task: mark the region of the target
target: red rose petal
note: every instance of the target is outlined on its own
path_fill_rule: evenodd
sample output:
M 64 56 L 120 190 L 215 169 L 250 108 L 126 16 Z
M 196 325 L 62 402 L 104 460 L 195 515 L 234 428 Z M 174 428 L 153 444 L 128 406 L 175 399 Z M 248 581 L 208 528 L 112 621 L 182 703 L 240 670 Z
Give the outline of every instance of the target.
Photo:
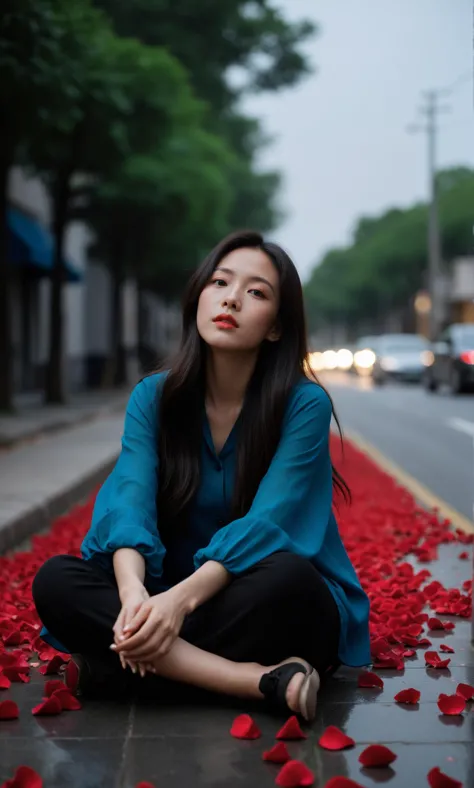
M 15 682 L 29 683 L 30 680 L 28 674 L 30 668 L 5 667 L 2 672 L 10 681 Z
M 434 618 L 429 618 L 428 623 L 428 627 L 430 631 L 434 631 L 443 630 L 444 628 L 442 621 L 437 618 L 433 617 Z
M 384 683 L 382 679 L 376 673 L 368 671 L 363 671 L 359 674 L 358 681 L 358 686 L 361 688 L 375 688 L 384 689 Z
M 456 715 L 461 714 L 465 710 L 466 702 L 464 698 L 457 694 L 452 695 L 448 695 L 441 693 L 438 699 L 438 707 L 443 714 L 450 715 Z
M 44 693 L 46 697 L 51 697 L 56 690 L 64 690 L 69 691 L 69 690 L 65 683 L 59 679 L 47 680 L 44 687 Z
M 57 699 L 60 703 L 62 710 L 66 710 L 70 711 L 75 710 L 79 710 L 82 708 L 80 702 L 76 697 L 72 695 L 70 691 L 66 688 L 67 689 L 58 689 L 54 691 L 52 697 Z
M 468 551 L 463 551 L 458 556 L 460 560 L 467 560 L 471 557 L 470 556 Z
M 295 740 L 306 739 L 307 735 L 303 732 L 296 717 L 297 716 L 291 716 L 285 723 L 276 735 L 276 739 Z
M 442 622 L 443 624 L 443 629 L 446 631 L 451 631 L 455 629 L 455 623 L 451 621 L 445 621 L 447 622 Z
M 410 704 L 418 704 L 421 694 L 419 690 L 413 688 L 409 688 L 399 692 L 395 695 L 394 699 L 397 703 Z
M 28 639 L 26 635 L 18 630 L 16 630 L 6 637 L 4 641 L 4 645 L 8 647 L 16 646 L 20 645 L 25 642 L 28 642 Z
M 297 788 L 300 786 L 310 786 L 314 784 L 315 777 L 312 771 L 302 762 L 295 760 L 291 760 L 284 764 L 276 778 L 275 783 L 282 788 Z
M 152 783 L 145 781 L 143 781 L 138 784 L 137 785 L 135 788 L 155 788 L 155 787 Z
M 277 742 L 271 749 L 263 753 L 263 760 L 275 763 L 281 764 L 285 763 L 290 760 L 290 756 L 288 752 L 287 748 L 284 742 Z
M 4 701 L 0 701 L 0 720 L 9 720 L 18 719 L 19 715 L 19 710 L 17 705 L 14 701 L 10 700 L 6 700 Z
M 444 652 L 445 653 L 455 653 L 455 650 L 450 646 L 446 644 L 441 644 L 439 647 L 440 651 Z
M 0 689 L 9 689 L 11 686 L 11 681 L 4 674 L 0 674 Z
M 57 674 L 59 670 L 65 662 L 66 660 L 62 657 L 60 655 L 56 654 L 47 664 L 39 668 L 39 672 L 43 675 Z
M 360 784 L 346 777 L 337 776 L 332 778 L 326 783 L 325 788 L 364 788 Z
M 463 683 L 459 683 L 456 689 L 456 694 L 462 697 L 467 701 L 474 699 L 474 686 L 467 684 Z
M 249 714 L 242 714 L 235 718 L 235 719 L 230 730 L 231 735 L 236 738 L 253 740 L 259 738 L 261 735 L 261 731 L 253 720 Z
M 428 773 L 427 778 L 429 785 L 433 788 L 463 788 L 463 784 L 441 772 L 439 768 L 435 767 Z
M 359 756 L 359 762 L 365 767 L 383 767 L 387 766 L 396 760 L 397 756 L 387 746 L 374 744 L 367 747 Z
M 0 668 L 9 667 L 14 666 L 16 661 L 17 661 L 15 657 L 15 656 L 10 653 L 6 652 L 2 653 L 0 653 Z
M 329 726 L 323 733 L 319 740 L 319 745 L 328 750 L 336 751 L 355 746 L 355 741 L 335 726 Z
M 425 654 L 425 660 L 426 664 L 434 668 L 439 669 L 446 668 L 449 664 L 451 660 L 449 658 L 445 660 L 441 660 L 437 652 L 433 651 L 426 651 Z
M 20 766 L 16 771 L 14 777 L 6 781 L 1 788 L 43 788 L 43 781 L 39 774 L 31 768 L 27 766 Z
M 420 623 L 416 623 L 411 625 L 407 628 L 407 633 L 408 635 L 413 637 L 417 637 L 423 632 L 423 628 L 421 624 Z
M 42 702 L 32 709 L 32 714 L 35 716 L 43 716 L 56 715 L 61 713 L 62 709 L 61 704 L 58 698 L 52 696 L 42 701 Z
M 57 657 L 57 650 L 52 647 L 48 647 L 44 648 L 44 646 L 41 651 L 38 652 L 39 659 L 42 661 L 51 661 L 56 655 Z

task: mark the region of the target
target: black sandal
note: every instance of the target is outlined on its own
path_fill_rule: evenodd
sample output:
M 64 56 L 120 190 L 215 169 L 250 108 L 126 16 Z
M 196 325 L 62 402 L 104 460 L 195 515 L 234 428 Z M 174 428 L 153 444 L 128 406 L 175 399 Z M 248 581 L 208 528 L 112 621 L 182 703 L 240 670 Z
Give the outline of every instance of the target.
M 120 698 L 126 700 L 133 693 L 133 675 L 129 671 L 125 672 L 114 665 L 111 665 L 109 660 L 103 660 L 80 654 L 72 654 L 70 659 L 60 670 L 63 679 L 70 692 L 78 697 L 85 697 Z
M 300 689 L 299 698 L 300 715 L 307 721 L 311 721 L 315 718 L 317 695 L 320 685 L 319 673 L 309 665 L 305 666 L 301 661 L 288 661 L 262 676 L 260 681 L 259 688 L 268 704 L 274 711 L 294 714 L 287 704 L 286 697 L 286 691 L 289 683 L 295 674 L 300 673 L 306 674 Z

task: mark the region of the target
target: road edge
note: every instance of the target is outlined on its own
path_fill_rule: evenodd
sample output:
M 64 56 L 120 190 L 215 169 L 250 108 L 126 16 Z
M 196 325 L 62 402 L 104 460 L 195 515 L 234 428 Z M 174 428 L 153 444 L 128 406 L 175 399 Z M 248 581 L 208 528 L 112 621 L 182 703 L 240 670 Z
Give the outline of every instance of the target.
M 414 477 L 391 460 L 358 433 L 350 429 L 344 431 L 347 438 L 361 451 L 369 457 L 372 461 L 409 491 L 423 506 L 429 509 L 438 509 L 441 515 L 450 521 L 455 528 L 469 534 L 474 534 L 474 523 L 443 500 L 437 496 L 433 492 Z

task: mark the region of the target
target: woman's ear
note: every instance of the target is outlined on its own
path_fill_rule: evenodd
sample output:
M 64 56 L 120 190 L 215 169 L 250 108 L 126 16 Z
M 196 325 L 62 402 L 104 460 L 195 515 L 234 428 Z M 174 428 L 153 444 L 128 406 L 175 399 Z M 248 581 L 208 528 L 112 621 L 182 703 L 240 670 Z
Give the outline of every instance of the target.
M 279 324 L 278 323 L 273 326 L 273 327 L 267 335 L 266 339 L 271 342 L 275 342 L 279 340 L 281 337 L 281 329 Z

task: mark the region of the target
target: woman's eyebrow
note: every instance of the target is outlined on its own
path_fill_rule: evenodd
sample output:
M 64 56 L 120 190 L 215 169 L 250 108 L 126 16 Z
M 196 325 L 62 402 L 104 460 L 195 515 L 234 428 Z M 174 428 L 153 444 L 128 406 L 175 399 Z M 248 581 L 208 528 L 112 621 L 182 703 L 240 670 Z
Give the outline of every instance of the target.
M 274 288 L 272 284 L 266 279 L 262 277 L 255 275 L 249 276 L 249 281 L 261 282 L 265 284 L 274 292 Z M 222 267 L 217 267 L 214 271 L 220 271 L 229 275 L 234 276 L 235 272 L 229 269 Z

